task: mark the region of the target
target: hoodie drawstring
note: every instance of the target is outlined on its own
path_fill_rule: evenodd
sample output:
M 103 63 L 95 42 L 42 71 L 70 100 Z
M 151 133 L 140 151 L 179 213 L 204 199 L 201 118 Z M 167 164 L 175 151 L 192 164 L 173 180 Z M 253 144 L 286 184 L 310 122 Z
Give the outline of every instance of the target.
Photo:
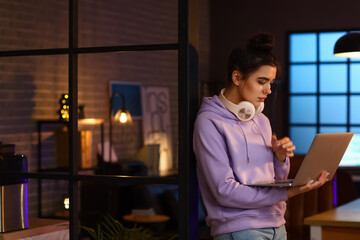
M 248 144 L 247 140 L 246 135 L 242 127 L 241 126 L 240 121 L 238 122 L 241 130 L 243 134 L 245 140 L 246 148 L 247 161 L 248 163 L 250 162 L 249 153 Z
M 246 135 L 240 123 L 240 121 L 238 122 L 241 130 L 243 134 L 245 141 L 246 149 L 247 161 L 249 164 L 250 160 L 249 153 L 249 149 L 247 140 Z M 266 148 L 266 151 L 269 151 L 269 149 L 266 145 L 266 141 L 265 138 L 260 130 L 260 129 L 254 120 L 251 121 L 253 121 L 261 136 L 263 140 L 265 148 Z
M 269 148 L 267 147 L 265 138 L 262 133 L 256 122 L 257 121 L 252 120 L 255 124 L 256 128 L 257 128 L 263 140 L 264 144 L 265 147 L 268 152 L 269 150 Z

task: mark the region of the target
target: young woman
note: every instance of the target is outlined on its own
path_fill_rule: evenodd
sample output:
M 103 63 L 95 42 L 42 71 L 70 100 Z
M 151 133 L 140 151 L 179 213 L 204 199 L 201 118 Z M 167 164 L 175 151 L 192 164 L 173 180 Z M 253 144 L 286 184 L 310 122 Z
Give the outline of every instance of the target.
M 286 235 L 284 214 L 286 210 L 286 199 L 322 186 L 327 180 L 328 173 L 323 171 L 318 179 L 300 187 L 281 188 L 277 187 L 251 187 L 244 184 L 287 179 L 290 166 L 289 157 L 292 157 L 295 147 L 288 137 L 280 139 L 273 135 L 268 118 L 262 112 L 265 100 L 271 92 L 271 85 L 275 80 L 278 64 L 272 52 L 273 44 L 272 36 L 264 34 L 259 34 L 250 39 L 245 47 L 234 49 L 229 58 L 226 88 L 222 89 L 219 95 L 211 98 L 204 98 L 195 123 L 194 134 L 194 149 L 197 160 L 197 174 L 203 201 L 207 211 L 207 223 L 211 229 L 211 234 L 215 240 L 232 239 L 286 239 Z

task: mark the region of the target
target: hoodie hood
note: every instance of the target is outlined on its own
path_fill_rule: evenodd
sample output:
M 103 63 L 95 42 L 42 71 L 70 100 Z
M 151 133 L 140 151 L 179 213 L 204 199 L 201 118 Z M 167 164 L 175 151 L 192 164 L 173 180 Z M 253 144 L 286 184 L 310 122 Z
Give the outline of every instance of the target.
M 202 104 L 198 112 L 198 115 L 203 112 L 209 111 L 214 113 L 222 117 L 229 119 L 238 120 L 238 118 L 225 107 L 220 101 L 217 95 L 212 96 L 214 97 L 204 97 L 202 103 Z
M 207 97 L 203 98 L 203 101 L 200 109 L 198 113 L 199 114 L 200 114 L 204 112 L 212 112 L 224 118 L 229 120 L 233 120 L 239 122 L 240 129 L 243 135 L 245 142 L 246 148 L 246 152 L 248 163 L 250 160 L 249 155 L 248 142 L 247 137 L 243 129 L 242 124 L 243 121 L 240 120 L 222 104 L 217 95 L 212 96 L 214 97 Z M 257 128 L 257 129 L 263 140 L 263 144 L 265 148 L 266 148 L 268 152 L 269 150 L 266 144 L 266 140 L 261 130 L 258 125 L 256 119 L 256 115 L 255 117 L 249 121 L 254 123 L 254 127 Z

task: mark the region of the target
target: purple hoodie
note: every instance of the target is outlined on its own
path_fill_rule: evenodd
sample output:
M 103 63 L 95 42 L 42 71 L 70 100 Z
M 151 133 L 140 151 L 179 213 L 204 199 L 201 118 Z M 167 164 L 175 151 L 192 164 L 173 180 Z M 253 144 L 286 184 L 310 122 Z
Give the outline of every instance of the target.
M 278 227 L 285 223 L 284 215 L 286 210 L 287 193 L 285 188 L 273 187 L 250 187 L 243 184 L 287 179 L 290 167 L 289 158 L 283 163 L 278 161 L 271 148 L 272 130 L 268 119 L 262 112 L 249 121 L 241 121 L 221 104 L 217 96 L 210 98 L 204 98 L 195 123 L 193 141 L 193 146 L 197 161 L 197 174 L 202 198 L 208 214 L 206 220 L 211 229 L 211 236 L 255 228 Z

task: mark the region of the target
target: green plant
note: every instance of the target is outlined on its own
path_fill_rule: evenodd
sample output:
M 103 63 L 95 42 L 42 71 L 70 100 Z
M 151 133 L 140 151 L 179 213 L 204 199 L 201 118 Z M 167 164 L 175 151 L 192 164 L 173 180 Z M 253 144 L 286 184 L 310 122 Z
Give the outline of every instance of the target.
M 81 228 L 85 230 L 90 236 L 94 240 L 162 240 L 162 238 L 156 237 L 153 236 L 151 231 L 148 229 L 140 227 L 136 227 L 136 225 L 132 228 L 128 228 L 122 225 L 119 221 L 115 219 L 110 216 L 106 216 L 101 222 L 97 224 L 96 230 L 88 227 L 82 226 Z M 176 238 L 176 236 L 174 236 L 167 240 L 172 240 Z

